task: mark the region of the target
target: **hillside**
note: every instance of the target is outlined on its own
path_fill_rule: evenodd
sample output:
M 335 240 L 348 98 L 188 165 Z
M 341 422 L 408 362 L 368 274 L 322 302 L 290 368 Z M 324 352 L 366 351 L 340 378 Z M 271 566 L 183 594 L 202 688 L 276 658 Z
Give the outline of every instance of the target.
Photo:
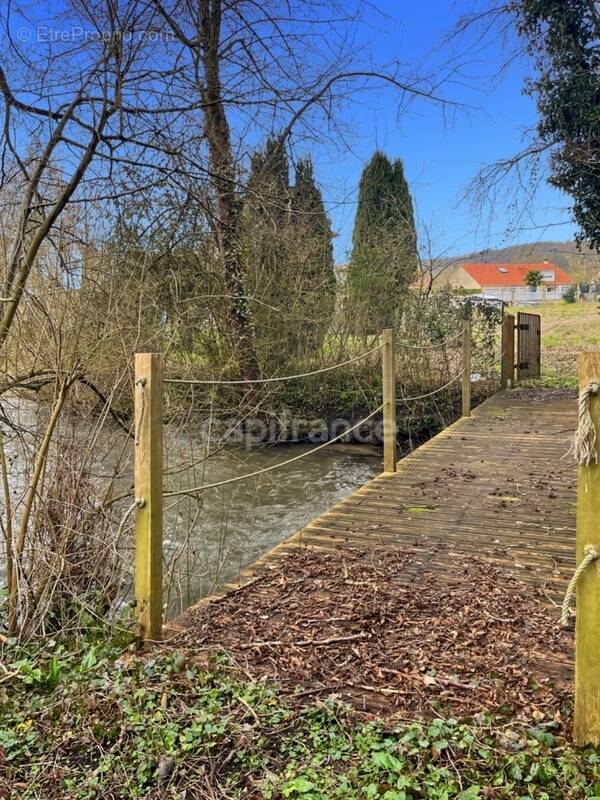
M 480 263 L 499 262 L 519 262 L 523 263 L 548 261 L 562 268 L 578 281 L 590 281 L 596 279 L 600 271 L 600 255 L 584 246 L 579 250 L 575 241 L 541 241 L 505 247 L 472 254 L 472 258 Z M 470 253 L 459 258 L 471 258 Z
M 434 274 L 434 286 L 438 288 L 445 286 L 456 286 L 460 282 L 457 274 L 463 263 L 470 261 L 481 263 L 540 263 L 547 261 L 563 269 L 578 282 L 600 281 L 600 255 L 586 247 L 579 249 L 575 241 L 546 241 L 527 243 L 465 254 L 458 254 L 452 257 L 437 260 L 429 267 L 424 264 L 423 272 L 415 282 L 415 285 L 428 284 L 430 273 Z

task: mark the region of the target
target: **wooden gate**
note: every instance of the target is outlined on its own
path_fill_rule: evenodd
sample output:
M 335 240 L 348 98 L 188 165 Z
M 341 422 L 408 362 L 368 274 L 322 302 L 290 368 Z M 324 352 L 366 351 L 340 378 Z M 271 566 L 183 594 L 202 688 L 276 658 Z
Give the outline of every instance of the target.
M 517 319 L 518 351 L 517 366 L 517 379 L 540 377 L 541 347 L 541 315 L 518 312 Z

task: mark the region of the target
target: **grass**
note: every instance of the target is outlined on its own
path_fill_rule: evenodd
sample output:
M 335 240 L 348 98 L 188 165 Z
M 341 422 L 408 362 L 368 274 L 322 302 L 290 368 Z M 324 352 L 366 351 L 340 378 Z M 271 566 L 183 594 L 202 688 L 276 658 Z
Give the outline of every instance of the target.
M 545 800 L 600 797 L 600 759 L 594 750 L 576 750 L 553 731 L 552 723 L 536 728 L 494 724 L 494 719 L 409 721 L 393 724 L 363 717 L 337 701 L 283 696 L 275 685 L 241 679 L 225 658 L 202 664 L 186 660 L 181 654 L 156 652 L 140 658 L 125 644 L 101 640 L 75 643 L 46 642 L 43 647 L 4 647 L 6 671 L 0 690 L 0 797 L 10 800 L 111 800 L 138 798 L 157 800 L 261 800 L 332 800 L 336 798 L 354 800 L 456 800 L 534 798 Z
M 600 348 L 600 314 L 595 303 L 588 302 L 568 303 L 560 301 L 531 306 L 508 309 L 511 314 L 519 311 L 540 314 L 542 327 L 541 356 L 542 378 L 537 384 L 546 386 L 575 388 L 577 384 L 578 364 L 579 351 Z

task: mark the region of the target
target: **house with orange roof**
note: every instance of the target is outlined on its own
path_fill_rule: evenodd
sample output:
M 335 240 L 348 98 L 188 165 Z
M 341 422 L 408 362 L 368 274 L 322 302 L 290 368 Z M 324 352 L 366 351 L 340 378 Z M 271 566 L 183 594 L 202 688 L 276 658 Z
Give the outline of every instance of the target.
M 453 270 L 451 281 L 452 288 L 475 292 L 488 299 L 498 299 L 510 304 L 530 304 L 561 299 L 568 287 L 574 285 L 574 280 L 562 269 L 546 261 L 541 263 L 466 263 Z M 527 275 L 532 271 L 540 272 L 541 282 L 539 286 L 528 286 Z

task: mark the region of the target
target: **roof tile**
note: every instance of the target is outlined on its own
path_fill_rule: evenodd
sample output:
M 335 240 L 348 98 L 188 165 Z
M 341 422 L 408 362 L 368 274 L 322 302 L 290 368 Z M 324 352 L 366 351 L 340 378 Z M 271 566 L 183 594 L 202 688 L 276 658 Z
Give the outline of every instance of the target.
M 525 279 L 528 272 L 532 270 L 538 270 L 542 272 L 551 272 L 553 276 L 547 283 L 560 285 L 573 284 L 573 280 L 566 272 L 550 263 L 468 263 L 463 265 L 463 269 L 482 287 L 525 286 Z

